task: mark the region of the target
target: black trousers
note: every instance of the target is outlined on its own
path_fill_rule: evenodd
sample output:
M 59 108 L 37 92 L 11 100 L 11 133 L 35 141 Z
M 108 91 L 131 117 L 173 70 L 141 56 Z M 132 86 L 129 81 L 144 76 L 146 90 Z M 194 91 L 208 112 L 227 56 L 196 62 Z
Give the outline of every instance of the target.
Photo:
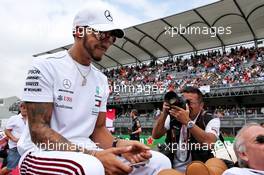
M 137 134 L 130 134 L 130 140 L 135 140 L 139 141 L 140 139 L 139 135 Z

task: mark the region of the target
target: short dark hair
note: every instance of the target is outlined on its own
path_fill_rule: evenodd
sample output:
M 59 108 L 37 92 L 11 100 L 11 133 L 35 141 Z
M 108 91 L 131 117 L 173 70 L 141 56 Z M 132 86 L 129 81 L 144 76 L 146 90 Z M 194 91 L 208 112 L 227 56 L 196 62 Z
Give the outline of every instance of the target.
M 193 93 L 198 95 L 198 100 L 201 102 L 203 102 L 203 96 L 202 92 L 199 90 L 200 89 L 192 86 L 186 86 L 186 87 L 182 89 L 181 93 Z
M 259 124 L 264 127 L 264 122 L 263 122 L 261 123 Z
M 132 109 L 131 112 L 136 116 L 138 116 L 138 112 L 137 109 Z

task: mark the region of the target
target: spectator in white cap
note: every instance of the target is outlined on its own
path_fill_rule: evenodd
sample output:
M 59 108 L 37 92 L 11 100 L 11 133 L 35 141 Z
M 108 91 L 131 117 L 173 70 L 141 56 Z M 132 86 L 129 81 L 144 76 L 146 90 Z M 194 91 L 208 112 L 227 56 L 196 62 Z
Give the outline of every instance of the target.
M 79 12 L 74 19 L 73 28 L 74 44 L 69 50 L 40 58 L 35 59 L 27 75 L 23 98 L 26 103 L 28 114 L 28 126 L 20 139 L 19 150 L 22 155 L 20 162 L 20 174 L 78 174 L 82 175 L 86 174 L 90 175 L 119 174 L 147 175 L 156 174 L 161 170 L 171 167 L 169 159 L 157 152 L 152 151 L 146 146 L 137 141 L 128 141 L 116 138 L 112 136 L 105 126 L 106 118 L 106 107 L 109 90 L 107 77 L 100 72 L 92 63 L 94 61 L 100 61 L 109 47 L 115 42 L 116 38 L 121 38 L 125 35 L 123 30 L 115 26 L 115 19 L 112 15 L 111 11 L 102 6 L 99 8 L 86 9 Z M 135 166 L 134 163 L 142 163 L 143 166 Z

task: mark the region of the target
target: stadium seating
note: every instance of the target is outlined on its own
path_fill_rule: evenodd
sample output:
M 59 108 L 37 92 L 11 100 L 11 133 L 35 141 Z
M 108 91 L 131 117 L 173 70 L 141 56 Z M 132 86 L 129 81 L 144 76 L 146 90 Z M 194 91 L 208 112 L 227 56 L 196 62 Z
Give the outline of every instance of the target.
M 128 88 L 118 93 L 114 91 L 114 86 L 132 86 L 137 87 L 138 85 L 143 86 L 150 85 L 148 86 L 156 85 L 159 87 L 163 86 L 167 89 L 171 88 L 180 89 L 184 86 L 189 85 L 199 86 L 210 85 L 211 88 L 228 87 L 240 86 L 243 84 L 249 84 L 262 83 L 264 79 L 264 73 L 263 69 L 264 61 L 264 48 L 247 48 L 242 47 L 231 49 L 230 53 L 220 53 L 219 51 L 209 52 L 206 54 L 202 54 L 193 56 L 189 59 L 181 59 L 181 58 L 165 60 L 162 64 L 155 62 L 151 62 L 148 64 L 134 65 L 117 68 L 109 70 L 104 70 L 104 72 L 109 79 L 109 86 L 112 87 L 112 91 L 111 95 L 114 96 L 148 95 L 150 92 L 141 92 L 137 93 L 129 91 Z M 133 98 L 129 100 L 135 102 Z M 159 91 L 153 93 L 159 93 Z

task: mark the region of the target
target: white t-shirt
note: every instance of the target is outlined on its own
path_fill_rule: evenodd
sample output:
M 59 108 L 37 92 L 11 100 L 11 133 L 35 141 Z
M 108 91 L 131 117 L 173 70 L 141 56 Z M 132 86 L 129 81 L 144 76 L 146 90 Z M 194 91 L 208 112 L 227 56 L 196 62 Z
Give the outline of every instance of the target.
M 15 137 L 19 139 L 21 135 L 24 130 L 26 125 L 25 120 L 24 120 L 22 115 L 21 114 L 17 114 L 19 115 L 11 116 L 8 120 L 5 128 L 9 130 L 11 130 L 11 134 Z M 17 143 L 13 141 L 10 138 L 8 141 L 8 145 L 10 149 L 16 147 L 17 147 Z
M 230 169 L 228 169 L 222 174 L 225 175 L 264 175 L 264 171 L 257 170 L 246 168 L 242 168 L 234 167 Z
M 161 112 L 160 113 L 160 109 L 157 109 L 156 114 L 155 112 L 155 117 L 158 117 L 159 116 Z
M 220 134 L 220 119 L 218 118 L 212 118 L 208 123 L 205 128 L 205 132 L 214 134 L 217 137 L 217 139 Z M 191 154 L 188 160 L 180 162 L 176 159 L 174 159 L 174 166 L 172 166 L 178 170 L 178 171 L 185 172 L 187 166 L 192 160 Z M 180 136 L 179 141 L 180 142 L 178 145 L 182 145 L 181 143 L 184 143 L 183 138 L 184 138 L 183 134 L 186 134 L 187 131 L 184 130 L 187 130 L 185 126 L 183 127 L 185 128 L 181 128 Z M 168 115 L 165 121 L 164 126 L 166 130 L 169 130 L 170 128 L 170 119 L 169 115 Z M 183 155 L 187 156 L 187 152 L 184 153 L 184 151 L 181 152 L 179 151 L 183 149 L 177 149 L 176 155 L 177 153 L 178 157 L 179 155 Z M 197 116 L 194 121 L 195 123 L 197 119 Z M 183 160 L 185 160 L 184 158 Z
M 23 101 L 34 102 L 50 102 L 54 103 L 51 121 L 51 128 L 70 141 L 80 146 L 91 149 L 95 149 L 96 145 L 90 140 L 89 136 L 93 133 L 99 112 L 106 112 L 106 107 L 109 90 L 107 79 L 107 77 L 91 64 L 90 66 L 84 66 L 74 61 L 66 50 L 58 53 L 41 58 L 36 58 L 33 62 L 32 66 L 28 72 L 28 75 L 26 80 L 26 84 L 24 88 Z M 28 127 L 27 127 L 24 139 L 25 140 L 20 142 L 21 151 L 23 152 L 33 148 L 35 146 L 31 141 Z M 78 67 L 84 76 L 86 76 L 87 82 L 85 86 L 82 86 L 83 78 L 78 70 Z

